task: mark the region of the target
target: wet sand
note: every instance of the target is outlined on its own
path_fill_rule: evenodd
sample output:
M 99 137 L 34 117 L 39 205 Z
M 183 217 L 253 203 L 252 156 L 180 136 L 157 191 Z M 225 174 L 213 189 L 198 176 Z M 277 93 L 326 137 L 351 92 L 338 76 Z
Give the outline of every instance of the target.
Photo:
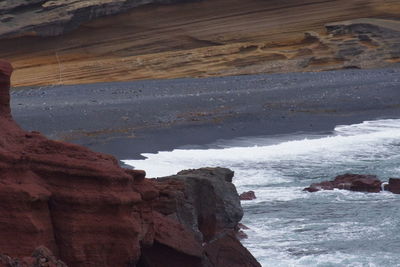
M 366 70 L 347 70 L 312 73 L 300 73 L 236 76 L 212 78 L 157 80 L 32 88 L 15 89 L 12 93 L 12 106 L 14 118 L 25 129 L 39 131 L 51 138 L 84 145 L 94 150 L 111 154 L 120 159 L 129 159 L 140 158 L 140 153 L 168 150 L 184 146 L 202 146 L 223 139 L 251 136 L 299 133 L 318 133 L 332 131 L 335 125 L 357 123 L 366 120 L 400 117 L 400 65 L 391 68 Z

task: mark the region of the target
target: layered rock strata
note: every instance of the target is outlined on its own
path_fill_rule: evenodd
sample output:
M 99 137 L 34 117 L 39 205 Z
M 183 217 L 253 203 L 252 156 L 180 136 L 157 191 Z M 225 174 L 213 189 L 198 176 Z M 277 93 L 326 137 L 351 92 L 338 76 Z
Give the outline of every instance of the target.
M 27 266 L 34 266 L 36 260 L 52 262 L 58 266 L 64 262 L 69 266 L 224 266 L 225 262 L 229 262 L 229 266 L 260 266 L 257 262 L 232 234 L 243 213 L 238 202 L 238 196 L 231 181 L 226 179 L 227 174 L 234 175 L 226 169 L 207 169 L 178 174 L 178 181 L 145 179 L 144 171 L 124 169 L 120 167 L 116 159 L 111 156 L 93 152 L 83 147 L 62 142 L 51 141 L 38 132 L 25 132 L 11 119 L 9 103 L 9 80 L 12 70 L 11 64 L 0 62 L 0 225 L 1 233 L 0 244 L 1 264 L 12 267 L 15 262 L 27 262 Z M 199 191 L 205 197 L 215 200 L 213 208 L 201 206 Z M 39 250 L 48 256 L 37 256 L 31 252 L 40 247 L 47 248 Z M 192 183 L 193 178 L 184 179 L 196 172 L 198 182 Z M 203 227 L 202 218 L 208 222 L 213 222 L 210 227 Z M 171 194 L 165 193 L 168 186 L 174 187 Z M 189 204 L 197 207 L 195 214 Z M 170 203 L 182 203 L 173 207 Z M 189 214 L 188 218 L 181 214 Z M 232 253 L 232 257 L 224 258 Z M 172 206 L 167 209 L 162 206 Z
M 143 5 L 155 3 L 162 4 L 169 4 L 177 2 L 188 2 L 191 0 L 97 0 L 93 1 L 83 0 L 85 1 L 69 0 L 56 1 L 50 0 L 15 0 L 11 1 L 4 1 L 0 2 L 0 36 L 5 37 L 15 37 L 23 35 L 44 36 L 56 36 L 72 30 L 80 26 L 81 24 L 103 16 L 113 15 L 125 12 L 133 8 Z
M 214 0 L 168 5 L 150 5 L 133 8 L 123 14 L 103 17 L 83 24 L 76 30 L 57 36 L 50 36 L 71 30 L 80 23 L 102 15 L 113 14 L 130 9 L 135 4 L 149 2 L 167 3 L 168 1 L 141 0 L 51 1 L 39 0 L 31 1 L 16 0 L 12 1 L 0 1 L 4 13 L 0 14 L 0 57 L 12 61 L 15 67 L 14 86 L 26 86 L 70 84 L 184 77 L 201 77 L 267 73 L 283 73 L 301 71 L 320 71 L 351 68 L 377 68 L 390 66 L 399 62 L 399 40 L 400 0 L 341 0 L 329 1 L 303 0 L 271 1 L 249 0 Z M 305 33 L 313 38 L 302 38 Z

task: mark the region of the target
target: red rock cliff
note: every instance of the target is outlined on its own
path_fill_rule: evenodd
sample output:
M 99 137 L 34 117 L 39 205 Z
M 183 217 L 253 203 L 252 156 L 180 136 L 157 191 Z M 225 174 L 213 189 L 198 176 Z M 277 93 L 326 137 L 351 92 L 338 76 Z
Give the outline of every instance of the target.
M 25 132 L 12 120 L 9 103 L 10 76 L 12 72 L 11 64 L 0 61 L 0 266 L 11 266 L 13 259 L 19 258 L 29 266 L 33 266 L 35 260 L 54 260 L 53 256 L 43 257 L 34 256 L 48 248 L 54 255 L 70 266 L 225 266 L 229 262 L 229 266 L 260 266 L 249 252 L 227 231 L 218 233 L 214 231 L 206 240 L 199 239 L 198 229 L 192 229 L 170 214 L 173 210 L 167 214 L 155 206 L 163 205 L 163 199 L 160 195 L 161 189 L 165 195 L 167 185 L 162 186 L 162 181 L 145 179 L 144 171 L 121 169 L 115 158 L 107 155 L 93 152 L 83 147 L 62 142 L 51 141 L 37 132 Z M 185 186 L 174 185 L 172 191 L 185 193 Z M 235 222 L 226 228 L 233 228 Z M 229 253 L 234 254 L 233 258 L 229 258 Z M 36 250 L 31 258 L 26 258 Z

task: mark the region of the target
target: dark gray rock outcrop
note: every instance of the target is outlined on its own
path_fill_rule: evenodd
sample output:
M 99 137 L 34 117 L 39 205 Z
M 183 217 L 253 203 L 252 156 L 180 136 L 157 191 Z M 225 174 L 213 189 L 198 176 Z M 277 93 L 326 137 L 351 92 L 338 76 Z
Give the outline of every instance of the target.
M 386 38 L 396 36 L 398 36 L 400 29 L 400 21 L 392 20 L 379 19 L 365 18 L 360 18 L 362 19 L 357 19 L 326 24 L 325 27 L 328 33 L 333 35 L 354 34 L 361 35 L 365 42 L 366 41 L 370 40 L 365 38 L 366 35 L 379 36 Z
M 259 267 L 260 265 L 245 247 L 240 243 L 238 238 L 244 234 L 239 231 L 240 227 L 239 222 L 243 216 L 243 212 L 238 194 L 235 187 L 232 182 L 234 172 L 228 169 L 216 167 L 218 168 L 205 168 L 181 171 L 176 175 L 154 179 L 154 185 L 159 191 L 159 197 L 153 207 L 160 213 L 185 226 L 196 234 L 196 238 L 203 245 L 205 256 L 201 266 Z M 154 261 L 148 266 L 163 266 L 163 260 L 162 255 L 157 257 L 158 262 L 154 262 L 155 257 L 149 257 Z M 148 250 L 144 248 L 143 255 L 151 255 L 155 254 L 160 255 L 159 251 L 152 249 Z M 185 262 L 183 258 L 180 261 Z
M 233 171 L 225 168 L 200 168 L 202 169 L 180 171 L 177 175 L 156 179 L 161 182 L 157 186 L 160 191 L 160 201 L 156 208 L 162 213 L 176 218 L 180 222 L 189 228 L 198 233 L 198 238 L 208 241 L 220 232 L 236 229 L 238 223 L 243 216 L 243 212 L 238 194 L 235 187 L 232 183 Z
M 344 21 L 325 25 L 328 34 L 332 35 L 331 42 L 335 43 L 335 38 L 346 35 L 354 37 L 344 41 L 342 40 L 336 44 L 338 47 L 336 54 L 336 59 L 348 61 L 347 66 L 351 66 L 360 68 L 369 64 L 380 64 L 388 60 L 392 60 L 396 61 L 400 56 L 400 21 L 381 19 L 364 18 L 347 21 Z M 365 62 L 362 64 L 359 62 Z

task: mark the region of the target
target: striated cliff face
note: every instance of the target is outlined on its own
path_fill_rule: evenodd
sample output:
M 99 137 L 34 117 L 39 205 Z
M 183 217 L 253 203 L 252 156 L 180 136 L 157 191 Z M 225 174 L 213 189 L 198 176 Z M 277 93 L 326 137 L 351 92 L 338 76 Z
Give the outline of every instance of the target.
M 20 266 L 12 264 L 19 261 L 33 267 L 36 261 L 51 261 L 54 266 L 64 266 L 55 259 L 59 258 L 69 266 L 226 266 L 221 263 L 237 259 L 228 266 L 259 266 L 257 262 L 235 237 L 234 232 L 242 213 L 236 191 L 231 183 L 225 179 L 231 172 L 225 169 L 205 169 L 196 171 L 198 185 L 193 185 L 189 191 L 188 183 L 181 173 L 179 183 L 172 184 L 168 181 L 146 179 L 143 171 L 120 168 L 117 161 L 111 156 L 93 152 L 83 147 L 49 140 L 37 132 L 25 132 L 11 119 L 9 103 L 9 79 L 13 69 L 10 64 L 0 61 L 0 227 L 1 231 L 0 246 L 0 266 Z M 206 233 L 198 224 L 186 221 L 180 214 L 193 212 L 186 207 L 169 206 L 168 210 L 159 207 L 170 204 L 164 197 L 168 195 L 168 200 L 174 202 L 185 201 L 198 206 L 198 202 L 190 200 L 198 198 L 189 194 L 197 193 L 196 188 L 201 188 L 201 192 L 213 199 L 221 199 L 220 192 L 231 195 L 225 202 L 217 202 L 218 209 L 199 207 L 198 213 L 206 215 L 203 219 L 216 223 L 210 226 L 216 231 Z M 214 179 L 215 186 L 200 186 Z M 227 217 L 224 210 L 230 210 L 235 216 Z M 219 218 L 217 221 L 208 218 Z
M 216 0 L 186 1 L 170 5 L 159 4 L 145 5 L 130 9 L 130 7 L 146 0 L 47 1 L 40 0 L 38 5 L 31 4 L 15 9 L 3 9 L 0 19 L 0 57 L 12 62 L 15 68 L 13 86 L 26 86 L 71 84 L 185 77 L 203 77 L 266 73 L 280 73 L 302 71 L 320 71 L 351 68 L 381 68 L 400 62 L 399 47 L 400 0 L 337 0 L 331 1 L 309 0 L 267 0 Z M 0 5 L 10 6 L 14 3 L 30 3 L 34 1 L 0 1 Z M 331 31 L 335 28 L 358 29 L 362 23 L 363 35 L 354 30 Z M 73 29 L 84 20 L 80 27 L 62 35 L 52 36 Z M 111 14 L 97 19 L 92 19 L 104 14 Z M 127 12 L 117 14 L 122 10 Z
M 46 0 L 15 0 L 11 1 L 2 1 L 0 4 L 0 36 L 5 37 L 13 37 L 26 35 L 43 36 L 56 36 L 72 30 L 78 27 L 83 23 L 104 16 L 113 15 L 125 12 L 132 8 L 147 4 L 158 3 L 163 4 L 167 4 L 179 2 L 188 2 L 191 0 L 93 0 L 89 1 L 65 0 L 60 1 Z

